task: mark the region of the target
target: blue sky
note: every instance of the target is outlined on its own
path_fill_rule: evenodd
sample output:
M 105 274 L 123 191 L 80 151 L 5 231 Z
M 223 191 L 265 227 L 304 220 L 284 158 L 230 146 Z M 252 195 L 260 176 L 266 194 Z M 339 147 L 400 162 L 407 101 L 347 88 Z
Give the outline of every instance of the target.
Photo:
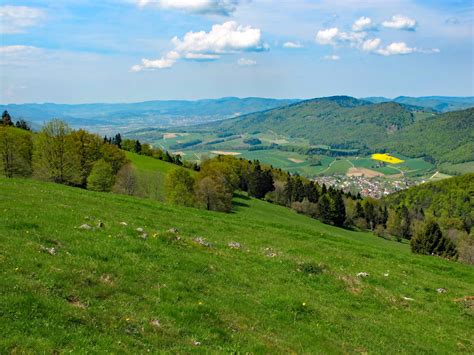
M 52 0 L 7 1 L 0 4 L 0 86 L 2 103 L 47 102 L 70 103 L 99 102 L 129 102 L 159 99 L 192 99 L 231 96 L 253 96 L 287 98 L 306 98 L 345 94 L 358 97 L 407 95 L 414 96 L 437 95 L 466 96 L 474 95 L 473 38 L 474 5 L 471 0 L 385 0 L 282 0 L 70 0 L 66 1 Z

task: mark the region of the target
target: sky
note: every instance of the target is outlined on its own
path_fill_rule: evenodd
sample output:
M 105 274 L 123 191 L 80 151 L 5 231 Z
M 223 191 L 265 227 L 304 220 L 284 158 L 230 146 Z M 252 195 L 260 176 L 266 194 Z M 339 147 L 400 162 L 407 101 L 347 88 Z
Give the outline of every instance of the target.
M 194 99 L 233 96 L 243 97 L 308 98 L 336 95 L 348 95 L 357 97 L 378 96 L 386 97 L 443 95 L 450 96 L 474 96 L 474 64 L 473 52 L 474 2 L 470 0 L 149 0 L 1 0 L 0 5 L 0 103 L 52 102 L 61 103 L 128 102 L 168 99 Z

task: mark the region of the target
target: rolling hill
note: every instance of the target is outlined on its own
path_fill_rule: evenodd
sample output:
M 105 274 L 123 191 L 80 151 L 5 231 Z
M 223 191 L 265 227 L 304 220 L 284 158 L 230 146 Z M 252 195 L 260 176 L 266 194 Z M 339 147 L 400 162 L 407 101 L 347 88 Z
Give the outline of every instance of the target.
M 428 156 L 439 163 L 447 162 L 452 163 L 461 163 L 474 161 L 474 108 L 464 110 L 451 112 L 435 116 L 430 117 L 412 124 L 403 128 L 395 135 L 389 136 L 387 140 L 378 144 L 379 147 L 388 149 L 406 155 L 413 157 L 419 157 Z
M 446 112 L 466 109 L 474 107 L 474 97 L 454 97 L 438 96 L 416 97 L 400 96 L 394 99 L 390 99 L 383 97 L 370 97 L 362 99 L 368 101 L 375 103 L 390 102 L 395 102 L 409 105 L 422 107 L 426 109 L 430 109 L 434 110 L 438 112 Z
M 311 144 L 321 144 L 351 148 L 360 148 L 366 146 L 371 146 L 383 140 L 401 128 L 411 124 L 415 121 L 415 115 L 409 108 L 397 103 L 388 103 L 372 104 L 368 102 L 345 96 L 337 96 L 325 98 L 308 100 L 280 108 L 254 113 L 208 125 L 218 131 L 230 131 L 236 133 L 271 130 L 281 134 L 309 139 Z
M 350 231 L 328 226 L 279 206 L 241 196 L 235 196 L 233 213 L 227 214 L 171 206 L 150 200 L 90 191 L 31 180 L 1 178 L 0 183 L 0 238 L 2 246 L 0 253 L 0 319 L 2 326 L 1 353 L 90 351 L 95 352 L 276 352 L 339 353 L 370 352 L 451 353 L 469 351 L 473 346 L 472 299 L 473 269 L 469 266 L 437 258 L 412 254 L 406 244 L 391 242 L 367 233 Z M 357 277 L 359 272 L 367 272 L 367 277 Z

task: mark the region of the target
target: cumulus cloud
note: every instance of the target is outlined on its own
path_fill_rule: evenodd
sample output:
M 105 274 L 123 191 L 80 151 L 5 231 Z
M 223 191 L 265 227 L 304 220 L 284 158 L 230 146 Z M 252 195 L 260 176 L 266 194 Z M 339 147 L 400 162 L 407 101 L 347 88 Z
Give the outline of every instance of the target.
M 376 50 L 380 45 L 381 44 L 381 40 L 379 38 L 375 38 L 373 39 L 368 39 L 363 42 L 362 45 L 361 49 L 364 51 L 368 52 L 372 52 Z
M 416 29 L 417 25 L 417 21 L 408 17 L 401 15 L 396 15 L 391 18 L 391 20 L 385 21 L 381 24 L 385 27 L 388 28 L 396 29 L 400 30 L 413 31 Z
M 23 33 L 29 27 L 37 25 L 45 16 L 45 12 L 43 10 L 36 8 L 24 6 L 13 6 L 8 5 L 4 6 L 0 6 L 0 33 L 4 34 L 8 34 Z
M 337 28 L 328 28 L 330 29 L 319 30 L 316 35 L 316 42 L 323 45 L 335 45 L 337 41 L 339 34 L 339 29 Z
M 142 59 L 142 64 L 133 66 L 132 71 L 138 71 L 146 69 L 160 69 L 169 68 L 175 64 L 177 60 L 181 58 L 193 60 L 215 60 L 219 59 L 221 55 L 233 53 L 246 52 L 258 52 L 268 50 L 268 45 L 262 41 L 262 37 L 261 30 L 247 26 L 240 25 L 234 21 L 229 21 L 222 24 L 213 25 L 211 31 L 207 32 L 203 31 L 186 33 L 182 39 L 175 37 L 171 40 L 174 46 L 174 50 L 157 60 Z
M 340 60 L 340 56 L 336 55 L 328 55 L 322 58 L 325 60 L 330 61 L 336 61 Z
M 377 29 L 377 27 L 370 17 L 361 17 L 360 18 L 356 20 L 352 26 L 352 30 L 356 32 L 368 31 L 372 31 Z
M 143 7 L 151 5 L 154 5 L 164 9 L 171 9 L 184 11 L 192 13 L 207 14 L 217 14 L 227 16 L 234 12 L 237 6 L 242 1 L 238 0 L 137 0 L 138 7 Z
M 302 48 L 304 46 L 301 43 L 297 42 L 287 41 L 289 42 L 285 42 L 283 45 L 284 48 L 290 48 L 294 49 L 298 48 Z
M 237 63 L 240 66 L 254 66 L 258 63 L 254 60 L 245 58 L 240 58 Z
M 370 18 L 362 17 L 355 21 L 352 27 L 352 31 L 345 32 L 336 27 L 324 29 L 318 31 L 315 38 L 316 42 L 322 45 L 327 45 L 335 47 L 342 47 L 344 46 L 357 49 L 364 52 L 378 54 L 383 56 L 402 55 L 417 53 L 428 54 L 438 53 L 441 51 L 437 48 L 431 49 L 426 49 L 408 46 L 405 42 L 393 42 L 388 45 L 384 46 L 381 38 L 369 38 L 369 29 L 376 29 L 375 25 Z M 392 17 L 391 23 L 384 22 L 382 26 L 406 30 L 414 30 L 417 24 L 416 21 L 403 16 L 398 15 Z
M 346 44 L 347 43 L 351 46 L 356 46 L 360 44 L 368 34 L 364 32 L 347 32 L 341 31 L 337 28 L 328 28 L 330 29 L 319 30 L 316 35 L 315 39 L 317 43 L 324 45 L 330 45 L 334 46 Z

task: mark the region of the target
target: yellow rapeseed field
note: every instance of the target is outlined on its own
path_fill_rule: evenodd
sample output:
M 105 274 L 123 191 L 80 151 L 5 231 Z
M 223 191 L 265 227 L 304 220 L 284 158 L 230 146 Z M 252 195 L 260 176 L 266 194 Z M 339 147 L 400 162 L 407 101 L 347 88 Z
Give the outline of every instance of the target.
M 372 159 L 381 161 L 392 164 L 399 164 L 404 162 L 404 160 L 399 159 L 388 154 L 375 153 L 377 154 L 372 154 Z

